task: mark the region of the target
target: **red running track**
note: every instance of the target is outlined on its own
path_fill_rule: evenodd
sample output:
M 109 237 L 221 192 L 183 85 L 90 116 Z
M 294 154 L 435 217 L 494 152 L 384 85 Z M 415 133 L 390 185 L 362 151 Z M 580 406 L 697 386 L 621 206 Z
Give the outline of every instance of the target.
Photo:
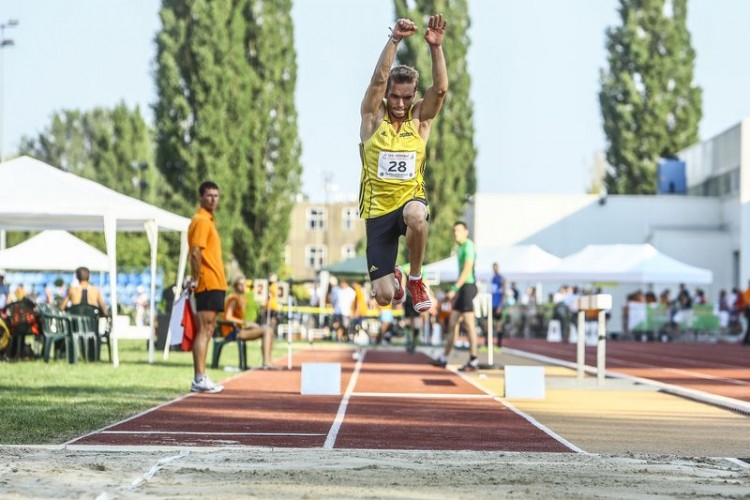
M 74 445 L 129 446 L 238 446 L 371 449 L 532 451 L 543 452 L 570 452 L 571 448 L 451 371 L 431 366 L 425 355 L 391 351 L 368 351 L 358 371 L 351 351 L 313 350 L 295 354 L 293 370 L 251 371 L 240 374 L 225 383 L 225 391 L 220 394 L 193 394 L 68 443 Z M 342 365 L 342 396 L 300 395 L 301 362 L 336 362 Z M 358 378 L 348 395 L 346 391 L 355 372 Z
M 750 348 L 734 344 L 668 343 L 645 343 L 629 341 L 606 341 L 606 370 L 735 399 L 750 403 Z M 576 344 L 551 343 L 541 339 L 508 339 L 503 341 L 503 346 L 568 362 L 576 363 Z M 586 347 L 586 365 L 596 366 L 596 347 Z

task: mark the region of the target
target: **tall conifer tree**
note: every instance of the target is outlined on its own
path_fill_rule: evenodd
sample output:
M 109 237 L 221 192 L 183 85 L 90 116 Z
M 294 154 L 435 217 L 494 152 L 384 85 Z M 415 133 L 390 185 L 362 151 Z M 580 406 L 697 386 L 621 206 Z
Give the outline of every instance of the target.
M 702 113 L 702 90 L 693 84 L 694 52 L 686 25 L 687 11 L 687 0 L 620 0 L 619 13 L 623 24 L 607 29 L 608 69 L 601 71 L 601 88 L 599 96 L 607 143 L 607 160 L 610 166 L 605 181 L 608 193 L 631 194 L 652 194 L 657 190 L 656 167 L 659 157 L 669 157 L 698 140 L 698 128 Z
M 476 192 L 476 149 L 474 145 L 473 105 L 470 98 L 471 79 L 468 72 L 466 59 L 469 45 L 468 29 L 470 25 L 467 0 L 394 0 L 397 18 L 408 18 L 413 20 L 420 29 L 418 33 L 404 40 L 397 55 L 398 63 L 408 65 L 417 69 L 420 75 L 418 91 L 422 95 L 431 82 L 431 61 L 428 47 L 422 36 L 430 15 L 441 13 L 448 22 L 443 45 L 449 79 L 449 89 L 441 111 L 433 124 L 427 148 L 426 188 L 431 212 L 430 233 L 425 262 L 434 261 L 449 255 L 453 245 L 452 227 L 454 222 L 462 217 L 467 199 Z
M 293 197 L 299 190 L 301 169 L 294 102 L 296 67 L 289 0 L 163 0 L 161 12 L 162 29 L 157 38 L 157 86 L 159 99 L 155 106 L 157 134 L 157 164 L 166 177 L 169 189 L 164 193 L 171 207 L 189 214 L 196 205 L 198 184 L 210 178 L 220 186 L 222 198 L 217 219 L 226 257 L 235 257 L 243 271 L 252 277 L 262 275 L 280 267 L 288 231 Z

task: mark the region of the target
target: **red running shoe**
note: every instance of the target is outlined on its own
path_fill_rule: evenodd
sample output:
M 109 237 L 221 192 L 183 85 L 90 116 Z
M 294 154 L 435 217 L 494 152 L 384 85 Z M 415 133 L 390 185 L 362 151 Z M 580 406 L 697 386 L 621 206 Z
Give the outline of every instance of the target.
M 431 308 L 432 302 L 428 293 L 426 286 L 421 278 L 417 280 L 407 279 L 407 288 L 412 298 L 414 310 L 420 313 L 427 311 Z
M 394 270 L 394 276 L 398 284 L 398 288 L 395 293 L 392 300 L 392 305 L 396 306 L 404 302 L 405 298 L 405 294 L 403 280 L 403 273 L 401 268 L 398 265 Z

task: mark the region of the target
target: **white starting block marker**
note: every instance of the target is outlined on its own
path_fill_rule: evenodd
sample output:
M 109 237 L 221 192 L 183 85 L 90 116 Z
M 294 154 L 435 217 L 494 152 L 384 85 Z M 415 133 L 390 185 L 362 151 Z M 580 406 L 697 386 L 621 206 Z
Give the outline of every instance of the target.
M 554 320 L 550 320 L 548 325 L 547 340 L 549 342 L 562 342 L 562 334 L 561 321 L 552 319 Z
M 545 389 L 544 366 L 513 366 L 505 366 L 504 373 L 505 398 L 544 399 L 545 395 Z
M 341 363 L 302 363 L 301 370 L 301 395 L 341 395 Z

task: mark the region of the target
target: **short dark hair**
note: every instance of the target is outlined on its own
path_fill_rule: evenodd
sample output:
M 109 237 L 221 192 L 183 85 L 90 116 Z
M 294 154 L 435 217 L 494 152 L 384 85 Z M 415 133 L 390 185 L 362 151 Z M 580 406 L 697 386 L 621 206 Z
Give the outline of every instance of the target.
M 204 181 L 199 187 L 199 196 L 203 196 L 207 190 L 212 189 L 219 190 L 219 188 L 217 184 L 212 181 Z
M 390 91 L 392 84 L 411 83 L 416 87 L 418 82 L 419 74 L 416 69 L 405 65 L 400 65 L 390 69 L 387 85 L 387 91 Z
M 463 226 L 466 229 L 468 229 L 468 225 L 464 221 L 460 220 L 454 223 L 453 227 L 459 226 Z
M 90 277 L 90 270 L 86 267 L 78 267 L 75 272 L 76 278 L 80 281 L 89 281 Z

